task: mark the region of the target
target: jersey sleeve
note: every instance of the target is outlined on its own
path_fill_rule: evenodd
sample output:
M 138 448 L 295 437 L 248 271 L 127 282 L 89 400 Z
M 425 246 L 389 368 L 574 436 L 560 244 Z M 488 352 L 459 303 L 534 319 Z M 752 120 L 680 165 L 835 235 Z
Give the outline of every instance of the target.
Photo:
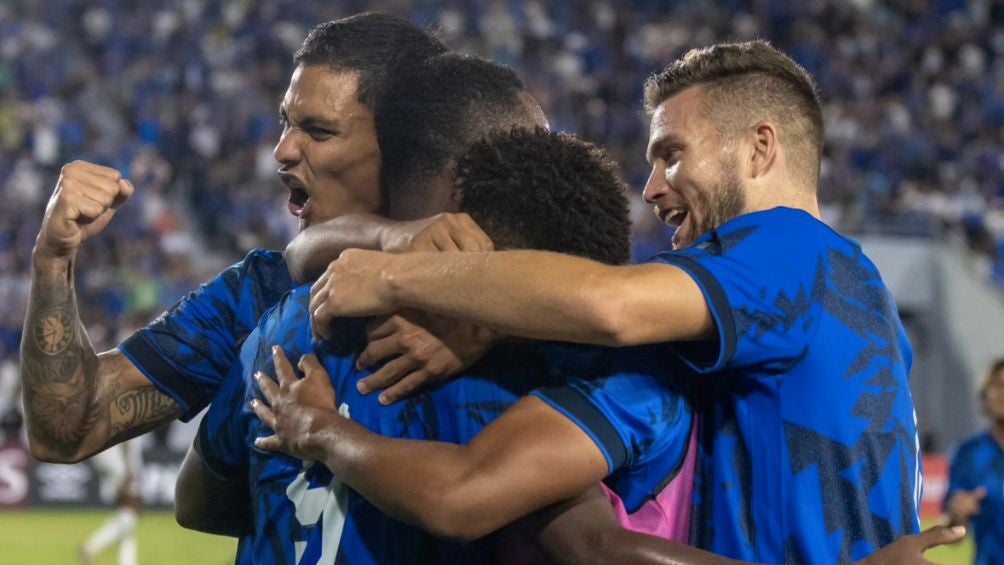
M 120 351 L 162 392 L 175 400 L 184 411 L 182 419 L 187 421 L 208 404 L 236 359 L 239 346 L 254 327 L 264 311 L 276 303 L 280 296 L 293 285 L 281 253 L 259 250 L 252 252 L 242 261 L 232 266 L 182 299 L 151 324 L 135 333 L 119 346 Z
M 615 489 L 629 507 L 635 506 L 658 487 L 682 463 L 690 433 L 693 414 L 688 400 L 686 375 L 675 374 L 674 367 L 686 370 L 659 346 L 644 346 L 607 350 L 603 357 L 592 361 L 597 373 L 569 377 L 564 385 L 534 390 L 531 394 L 571 420 L 589 436 L 604 455 Z
M 714 341 L 671 344 L 671 348 L 694 369 L 701 373 L 758 366 L 770 372 L 772 367 L 780 372 L 804 356 L 811 338 L 818 326 L 818 311 L 825 283 L 824 262 L 816 251 L 783 255 L 772 251 L 781 247 L 782 239 L 797 237 L 797 233 L 745 218 L 711 232 L 687 249 L 659 254 L 652 261 L 675 266 L 687 272 L 701 289 L 715 324 L 717 335 Z M 783 218 L 772 218 L 779 223 Z
M 246 474 L 250 459 L 250 451 L 247 426 L 250 415 L 248 407 L 248 384 L 244 376 L 235 370 L 221 384 L 200 424 L 195 441 L 195 448 L 199 453 L 206 468 L 221 477 L 230 478 Z

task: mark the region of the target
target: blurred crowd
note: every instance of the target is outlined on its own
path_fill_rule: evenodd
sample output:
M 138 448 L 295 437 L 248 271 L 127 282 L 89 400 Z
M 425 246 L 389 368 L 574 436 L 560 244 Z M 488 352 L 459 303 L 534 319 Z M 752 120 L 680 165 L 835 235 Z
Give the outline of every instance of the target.
M 84 248 L 77 283 L 82 313 L 99 348 L 108 346 L 253 247 L 281 248 L 296 228 L 283 203 L 287 193 L 277 181 L 271 151 L 278 134 L 277 106 L 291 73 L 291 56 L 313 24 L 370 9 L 387 9 L 434 28 L 451 48 L 484 56 L 516 68 L 547 111 L 553 128 L 574 132 L 607 148 L 622 165 L 626 180 L 640 191 L 649 172 L 643 158 L 648 126 L 640 105 L 643 78 L 689 48 L 723 40 L 770 39 L 815 75 L 824 101 L 827 136 L 820 192 L 826 221 L 852 232 L 886 230 L 930 236 L 946 234 L 968 244 L 984 277 L 1004 285 L 1004 3 L 987 0 L 732 0 L 700 2 L 689 0 L 412 0 L 317 2 L 286 0 L 205 2 L 198 0 L 14 0 L 0 4 L 0 332 L 0 360 L 16 353 L 27 296 L 30 253 L 46 202 L 64 162 L 81 158 L 121 169 L 137 186 L 136 196 L 119 213 L 109 229 Z M 636 194 L 635 256 L 648 257 L 667 245 L 668 236 Z

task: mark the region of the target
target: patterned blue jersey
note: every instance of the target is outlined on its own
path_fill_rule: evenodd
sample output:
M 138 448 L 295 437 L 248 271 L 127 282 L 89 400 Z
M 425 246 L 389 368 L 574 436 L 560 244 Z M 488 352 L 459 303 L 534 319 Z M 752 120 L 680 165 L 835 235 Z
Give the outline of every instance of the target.
M 301 287 L 281 300 L 243 344 L 241 355 L 244 375 L 229 377 L 215 398 L 199 432 L 198 448 L 209 468 L 227 477 L 249 472 L 255 532 L 241 543 L 241 562 L 274 563 L 340 563 L 489 562 L 494 547 L 487 541 L 470 544 L 446 543 L 384 515 L 355 492 L 343 485 L 321 464 L 254 450 L 253 439 L 272 434 L 249 410 L 249 399 L 261 395 L 250 376 L 258 369 L 274 375 L 269 347 L 280 343 L 291 360 L 311 351 L 317 353 L 331 378 L 341 413 L 375 432 L 388 436 L 465 443 L 523 395 L 540 386 L 538 394 L 553 406 L 572 406 L 565 414 L 584 414 L 590 425 L 586 429 L 605 453 L 612 473 L 608 482 L 630 508 L 639 506 L 673 474 L 685 451 L 692 413 L 676 377 L 665 370 L 665 355 L 651 347 L 622 350 L 550 344 L 501 344 L 461 377 L 388 407 L 380 406 L 375 395 L 359 395 L 355 384 L 370 372 L 355 370 L 353 361 L 366 342 L 359 320 L 340 320 L 331 342 L 312 342 L 308 324 L 309 287 Z M 588 430 L 602 429 L 598 436 Z
M 903 534 L 918 531 L 920 472 L 914 408 L 908 385 L 912 353 L 894 303 L 874 266 L 857 245 L 803 211 L 780 208 L 740 216 L 704 235 L 686 249 L 660 254 L 654 260 L 683 268 L 700 286 L 717 327 L 717 341 L 672 345 L 674 351 L 700 373 L 702 448 L 695 497 L 695 541 L 699 546 L 730 557 L 761 562 L 829 563 L 859 559 Z
M 188 421 L 206 406 L 237 359 L 240 345 L 265 311 L 275 305 L 280 297 L 294 286 L 281 252 L 254 250 L 241 261 L 225 270 L 177 303 L 148 326 L 138 331 L 119 346 L 120 351 L 163 393 L 171 397 L 185 411 L 181 419 Z
M 1004 450 L 988 431 L 970 438 L 959 447 L 952 459 L 950 469 L 949 486 L 945 499 L 946 505 L 949 498 L 959 490 L 972 490 L 982 487 L 986 489 L 986 496 L 981 502 L 980 513 L 972 517 L 971 526 L 976 548 L 975 565 L 997 565 L 1004 564 Z

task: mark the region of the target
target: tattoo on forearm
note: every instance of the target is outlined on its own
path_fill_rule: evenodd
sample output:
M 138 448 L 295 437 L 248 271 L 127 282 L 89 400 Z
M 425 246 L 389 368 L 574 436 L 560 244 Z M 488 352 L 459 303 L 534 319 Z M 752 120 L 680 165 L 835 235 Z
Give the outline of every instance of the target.
M 74 337 L 74 322 L 66 311 L 66 307 L 56 307 L 41 313 L 39 321 L 34 328 L 33 335 L 36 345 L 43 354 L 50 356 L 56 356 L 66 351 Z
M 94 373 L 83 369 L 96 367 L 94 353 L 81 330 L 69 276 L 50 279 L 35 278 L 25 322 L 21 349 L 22 381 L 27 413 L 33 436 L 42 440 L 53 449 L 62 453 L 71 452 L 74 445 L 89 433 L 96 421 L 90 406 L 94 398 L 93 381 Z
M 72 274 L 60 277 L 36 277 L 33 282 L 21 348 L 21 372 L 26 412 L 32 441 L 58 459 L 69 459 L 100 450 L 112 443 L 140 434 L 180 414 L 178 405 L 150 385 L 130 389 L 120 377 L 129 362 L 119 354 L 100 358 L 95 354 L 78 316 L 76 301 L 72 288 Z
M 109 408 L 110 422 L 110 441 L 114 442 L 128 437 L 132 437 L 177 416 L 180 412 L 179 408 L 175 402 L 152 386 L 145 386 L 125 392 L 113 400 Z
M 24 393 L 28 415 L 35 435 L 45 440 L 52 448 L 61 453 L 72 453 L 74 447 L 93 428 L 97 421 L 96 414 L 89 406 L 92 396 L 85 390 L 83 373 L 79 372 L 68 382 L 41 382 L 37 379 L 24 378 Z M 44 374 L 45 370 L 33 359 L 25 359 L 22 365 L 22 374 Z

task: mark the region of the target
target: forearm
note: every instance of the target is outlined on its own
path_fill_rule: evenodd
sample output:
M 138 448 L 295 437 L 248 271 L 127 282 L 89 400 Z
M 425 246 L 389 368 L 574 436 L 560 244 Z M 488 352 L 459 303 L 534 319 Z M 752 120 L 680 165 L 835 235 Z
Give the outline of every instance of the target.
M 397 519 L 413 524 L 441 537 L 467 539 L 479 538 L 539 508 L 574 495 L 602 477 L 606 463 L 593 461 L 582 465 L 581 451 L 573 446 L 568 451 L 554 450 L 552 443 L 514 440 L 504 445 L 480 435 L 466 445 L 388 438 L 376 435 L 350 421 L 336 415 L 326 424 L 320 422 L 310 444 L 323 447 L 317 452 L 318 458 L 338 477 L 385 513 Z
M 26 420 L 33 451 L 38 447 L 44 449 L 35 456 L 73 457 L 82 441 L 96 425 L 94 402 L 97 357 L 79 319 L 73 283 L 73 258 L 47 258 L 37 251 L 33 260 L 32 284 L 21 344 L 21 376 Z
M 73 287 L 73 259 L 35 258 L 31 292 L 21 346 L 21 381 L 30 445 L 33 455 L 40 460 L 63 462 L 79 461 L 111 445 L 144 432 L 178 415 L 181 411 L 176 404 L 158 391 L 117 351 L 96 355 L 79 317 Z
M 571 559 L 548 553 L 556 563 L 574 563 L 579 565 L 615 563 L 627 565 L 743 565 L 747 563 L 724 557 L 680 543 L 649 535 L 618 528 L 603 532 L 594 538 L 580 540 L 586 546 L 577 552 L 579 559 Z
M 331 412 L 331 416 L 307 442 L 317 450 L 318 458 L 340 479 L 389 516 L 422 528 L 436 535 L 453 538 L 475 538 L 490 532 L 494 527 L 484 531 L 470 532 L 466 526 L 486 526 L 483 520 L 465 521 L 461 515 L 465 511 L 454 503 L 463 499 L 454 494 L 465 489 L 462 484 L 465 466 L 461 446 L 429 441 L 411 441 L 383 437 L 372 433 L 359 425 Z M 490 508 L 474 500 L 469 500 L 472 504 L 463 507 Z
M 386 229 L 395 222 L 379 216 L 366 214 L 350 214 L 308 228 L 300 232 L 286 247 L 285 254 L 287 265 L 294 280 L 301 284 L 317 278 L 324 270 L 330 262 L 336 260 L 344 249 L 355 248 L 377 250 L 383 249 Z
M 624 345 L 706 337 L 713 327 L 703 296 L 688 275 L 676 268 L 663 265 L 613 267 L 581 258 L 554 253 L 531 251 L 513 251 L 495 253 L 394 256 L 384 279 L 394 303 L 403 307 L 413 307 L 472 322 L 504 334 L 536 339 L 558 340 L 605 345 Z
M 595 487 L 575 497 L 535 513 L 520 521 L 519 526 L 557 564 L 582 565 L 616 563 L 646 565 L 737 565 L 742 563 L 672 541 L 627 530 L 616 520 L 610 502 L 600 489 Z

